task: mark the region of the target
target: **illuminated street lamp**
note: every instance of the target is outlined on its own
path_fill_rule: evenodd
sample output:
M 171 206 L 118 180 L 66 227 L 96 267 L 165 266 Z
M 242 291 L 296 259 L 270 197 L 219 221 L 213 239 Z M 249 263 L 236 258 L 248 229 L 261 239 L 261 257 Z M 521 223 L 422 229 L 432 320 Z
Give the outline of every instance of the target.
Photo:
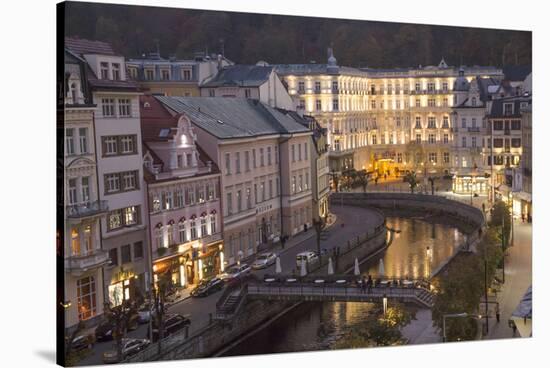
M 383 297 L 383 314 L 385 318 L 387 311 L 387 304 L 388 300 L 386 294 L 384 294 Z

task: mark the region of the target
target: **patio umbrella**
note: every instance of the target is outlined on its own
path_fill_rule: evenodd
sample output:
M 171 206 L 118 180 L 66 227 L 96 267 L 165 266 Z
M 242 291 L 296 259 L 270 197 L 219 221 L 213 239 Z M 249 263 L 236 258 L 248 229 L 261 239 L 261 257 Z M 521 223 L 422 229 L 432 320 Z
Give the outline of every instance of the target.
M 359 263 L 357 258 L 355 258 L 354 273 L 354 275 L 359 276 L 360 274 Z
M 333 275 L 334 273 L 333 265 L 332 260 L 333 259 L 329 257 L 328 268 L 328 275 Z
M 382 259 L 380 259 L 379 264 L 378 276 L 380 277 L 384 277 L 385 271 L 384 267 L 384 263 Z
M 301 262 L 300 276 L 302 277 L 307 275 L 306 264 L 306 263 L 303 259 Z
M 281 265 L 280 261 L 280 257 L 276 257 L 276 266 L 275 270 L 276 274 L 278 274 L 282 273 Z

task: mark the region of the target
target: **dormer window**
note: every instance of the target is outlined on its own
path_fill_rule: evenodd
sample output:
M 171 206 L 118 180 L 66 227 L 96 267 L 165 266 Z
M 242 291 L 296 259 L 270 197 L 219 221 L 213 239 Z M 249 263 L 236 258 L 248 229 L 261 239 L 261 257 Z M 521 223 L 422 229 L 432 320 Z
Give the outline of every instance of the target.
M 102 62 L 101 61 L 100 66 L 101 79 L 109 79 L 108 77 L 108 73 L 109 69 L 108 64 L 107 62 Z
M 150 69 L 147 69 L 145 72 L 146 79 L 149 80 L 153 80 L 154 78 L 154 71 Z
M 118 63 L 113 63 L 112 66 L 112 72 L 113 80 L 119 80 L 121 79 L 120 70 L 120 64 Z
M 513 115 L 513 103 L 504 103 L 503 109 L 505 110 L 503 112 L 505 116 L 509 115 Z

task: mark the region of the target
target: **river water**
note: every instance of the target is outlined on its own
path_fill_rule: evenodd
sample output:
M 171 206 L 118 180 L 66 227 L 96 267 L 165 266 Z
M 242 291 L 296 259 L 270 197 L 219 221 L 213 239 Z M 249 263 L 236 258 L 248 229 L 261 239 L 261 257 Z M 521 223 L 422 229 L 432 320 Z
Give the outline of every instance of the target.
M 337 341 L 343 337 L 348 329 L 364 321 L 375 305 L 368 303 L 318 302 L 309 302 L 302 304 L 277 320 L 266 328 L 259 331 L 224 354 L 228 356 L 321 350 L 330 349 Z M 361 265 L 362 274 L 378 275 L 380 257 L 383 259 L 385 276 L 420 278 L 429 276 L 431 272 L 452 255 L 456 247 L 463 243 L 466 237 L 454 227 L 438 224 L 433 224 L 416 219 L 387 218 L 387 226 L 401 231 L 395 237 L 389 248 L 384 252 Z

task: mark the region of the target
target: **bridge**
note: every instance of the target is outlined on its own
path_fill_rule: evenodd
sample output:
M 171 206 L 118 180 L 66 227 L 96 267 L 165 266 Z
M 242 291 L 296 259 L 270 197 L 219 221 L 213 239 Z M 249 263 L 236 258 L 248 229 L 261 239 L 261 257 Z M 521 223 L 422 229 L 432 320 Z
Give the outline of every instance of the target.
M 314 275 L 302 277 L 290 275 L 283 276 L 279 275 L 267 276 L 262 280 L 250 279 L 241 285 L 227 290 L 217 303 L 216 320 L 226 320 L 232 318 L 238 311 L 247 299 L 252 300 L 305 301 L 365 302 L 381 302 L 384 298 L 429 308 L 433 307 L 433 296 L 430 283 L 423 279 L 416 280 L 387 277 L 374 279 L 371 288 L 362 288 L 357 276 L 343 275 L 319 276 Z

